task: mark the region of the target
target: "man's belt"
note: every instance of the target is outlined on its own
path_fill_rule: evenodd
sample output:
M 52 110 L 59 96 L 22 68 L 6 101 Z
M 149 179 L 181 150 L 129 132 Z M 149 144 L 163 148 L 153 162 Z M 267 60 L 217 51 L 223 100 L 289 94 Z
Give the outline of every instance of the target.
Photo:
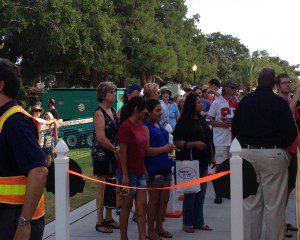
M 275 149 L 279 147 L 275 146 L 258 146 L 246 144 L 244 144 L 243 143 L 242 148 L 249 149 Z

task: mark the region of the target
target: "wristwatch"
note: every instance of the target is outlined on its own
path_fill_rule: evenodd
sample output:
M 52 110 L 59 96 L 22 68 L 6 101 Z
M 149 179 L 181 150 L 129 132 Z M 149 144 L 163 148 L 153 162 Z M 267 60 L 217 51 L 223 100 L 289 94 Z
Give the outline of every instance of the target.
M 30 224 L 31 220 L 28 220 L 23 217 L 19 217 L 18 221 L 18 225 L 23 226 L 29 224 Z

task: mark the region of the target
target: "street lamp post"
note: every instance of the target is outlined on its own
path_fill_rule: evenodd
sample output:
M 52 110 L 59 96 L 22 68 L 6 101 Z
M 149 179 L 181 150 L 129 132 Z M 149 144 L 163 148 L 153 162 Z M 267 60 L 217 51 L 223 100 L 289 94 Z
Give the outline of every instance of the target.
M 192 67 L 192 69 L 194 73 L 194 87 L 196 84 L 196 76 L 197 66 L 195 63 Z

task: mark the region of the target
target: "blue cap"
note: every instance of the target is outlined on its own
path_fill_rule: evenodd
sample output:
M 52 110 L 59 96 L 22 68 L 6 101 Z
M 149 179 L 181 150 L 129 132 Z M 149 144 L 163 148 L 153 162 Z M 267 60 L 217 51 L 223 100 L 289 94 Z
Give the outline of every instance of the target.
M 125 92 L 129 94 L 133 92 L 135 90 L 141 91 L 142 89 L 142 88 L 139 84 L 135 83 L 134 83 L 130 85 L 125 89 Z

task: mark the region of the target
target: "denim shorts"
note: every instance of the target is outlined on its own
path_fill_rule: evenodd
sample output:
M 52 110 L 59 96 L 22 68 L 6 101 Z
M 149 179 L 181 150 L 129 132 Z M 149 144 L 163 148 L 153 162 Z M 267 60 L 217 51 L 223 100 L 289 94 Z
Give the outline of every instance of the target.
M 156 173 L 149 173 L 148 184 L 161 185 L 166 182 L 169 183 L 171 183 L 172 179 L 172 173 L 171 169 L 167 169 Z
M 138 174 L 129 173 L 128 175 L 129 181 L 129 186 L 131 187 L 146 188 L 147 186 L 146 182 L 146 178 L 145 174 L 140 175 Z M 117 173 L 117 176 L 118 182 L 120 185 L 122 184 L 123 174 L 124 173 Z M 129 194 L 133 196 L 136 194 L 136 189 L 130 189 Z M 120 191 L 122 191 L 122 188 L 120 188 Z

